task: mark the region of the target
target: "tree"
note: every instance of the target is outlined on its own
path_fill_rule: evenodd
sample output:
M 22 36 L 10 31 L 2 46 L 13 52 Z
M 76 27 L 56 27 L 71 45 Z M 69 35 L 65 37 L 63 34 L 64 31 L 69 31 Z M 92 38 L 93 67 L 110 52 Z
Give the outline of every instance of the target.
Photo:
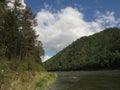
M 36 44 L 34 48 L 34 53 L 35 59 L 36 61 L 41 63 L 42 62 L 41 59 L 43 55 L 44 57 L 44 53 L 45 53 L 43 48 L 42 45 L 41 41 L 36 41 Z
M 67 47 L 65 48 L 54 56 L 48 60 L 49 61 L 44 62 L 44 66 L 45 66 L 47 70 L 80 70 L 89 69 L 87 70 L 94 69 L 105 69 L 120 68 L 120 29 L 118 28 L 107 28 L 109 29 L 105 29 L 105 30 L 90 36 L 83 37 L 77 40 Z M 51 66 L 52 63 L 52 68 L 50 68 Z M 56 66 L 57 65 L 59 66 Z
M 35 51 L 38 52 L 40 58 L 40 55 L 44 55 L 44 50 L 43 50 L 41 42 L 36 40 L 37 36 L 33 27 L 37 25 L 36 21 L 35 20 L 35 15 L 34 15 L 29 7 L 27 7 L 24 9 L 20 9 L 22 6 L 19 0 L 15 0 L 14 5 L 12 8 L 4 8 L 7 7 L 7 3 L 6 0 L 2 0 L 1 2 L 0 0 L 0 17 L 3 17 L 1 18 L 0 19 L 0 51 L 1 54 L 4 50 L 4 56 L 8 58 L 9 59 L 15 58 L 19 58 L 21 60 L 27 57 L 36 55 L 35 52 Z M 36 49 L 37 47 L 37 51 Z M 37 56 L 38 58 L 38 55 Z

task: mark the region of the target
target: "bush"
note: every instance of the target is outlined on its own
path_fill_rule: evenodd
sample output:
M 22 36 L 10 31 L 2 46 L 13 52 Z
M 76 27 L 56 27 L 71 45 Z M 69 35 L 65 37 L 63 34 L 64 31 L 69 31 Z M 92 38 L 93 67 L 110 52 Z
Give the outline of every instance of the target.
M 23 59 L 25 60 L 20 60 L 16 58 L 15 58 L 11 60 L 5 59 L 5 58 L 0 60 L 0 70 L 9 70 L 21 72 L 22 71 L 45 71 L 45 70 L 42 66 L 42 64 L 37 62 L 31 57 L 27 58 Z

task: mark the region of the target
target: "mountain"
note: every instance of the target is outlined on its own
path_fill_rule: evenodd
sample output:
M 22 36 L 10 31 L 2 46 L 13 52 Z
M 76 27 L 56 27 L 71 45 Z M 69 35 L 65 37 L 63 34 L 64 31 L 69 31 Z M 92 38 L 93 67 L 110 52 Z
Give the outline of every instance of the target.
M 118 28 L 108 28 L 100 32 L 90 36 L 86 36 L 79 39 L 74 42 L 67 47 L 65 48 L 54 56 L 44 63 L 44 65 L 46 69 L 51 71 L 72 70 L 89 70 L 106 69 L 116 69 L 120 68 L 120 29 Z

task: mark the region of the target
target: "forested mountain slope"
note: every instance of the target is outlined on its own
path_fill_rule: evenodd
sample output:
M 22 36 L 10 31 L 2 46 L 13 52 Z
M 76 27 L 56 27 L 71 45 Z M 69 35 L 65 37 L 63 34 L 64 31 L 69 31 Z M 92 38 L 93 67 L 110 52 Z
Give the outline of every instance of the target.
M 88 70 L 93 69 L 91 70 L 102 69 L 116 69 L 120 68 L 120 29 L 118 28 L 107 28 L 109 29 L 105 29 L 105 30 L 90 36 L 86 36 L 81 38 L 77 40 L 67 47 L 65 48 L 57 54 L 44 63 L 44 67 L 45 66 L 47 70 Z

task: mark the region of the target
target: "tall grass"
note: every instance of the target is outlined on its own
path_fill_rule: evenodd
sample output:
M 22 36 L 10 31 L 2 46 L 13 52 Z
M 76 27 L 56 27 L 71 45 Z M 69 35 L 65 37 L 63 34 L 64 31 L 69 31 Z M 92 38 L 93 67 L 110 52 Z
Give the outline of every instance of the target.
M 45 69 L 41 66 L 43 65 L 37 64 L 33 61 L 29 59 L 24 61 L 20 61 L 16 59 L 9 60 L 5 59 L 4 60 L 0 60 L 0 90 L 43 90 L 45 89 L 54 82 L 57 76 L 53 73 L 49 73 L 45 71 Z
M 42 73 L 40 78 L 39 76 L 38 78 L 39 82 L 37 84 L 36 82 L 36 86 L 35 90 L 45 90 L 56 80 L 57 76 L 57 74 L 53 73 Z
M 52 73 L 44 72 L 26 72 L 28 71 L 20 73 L 11 71 L 7 72 L 9 71 L 5 72 L 1 71 L 0 76 L 0 90 L 43 90 L 53 83 L 54 82 L 56 78 L 56 74 Z

